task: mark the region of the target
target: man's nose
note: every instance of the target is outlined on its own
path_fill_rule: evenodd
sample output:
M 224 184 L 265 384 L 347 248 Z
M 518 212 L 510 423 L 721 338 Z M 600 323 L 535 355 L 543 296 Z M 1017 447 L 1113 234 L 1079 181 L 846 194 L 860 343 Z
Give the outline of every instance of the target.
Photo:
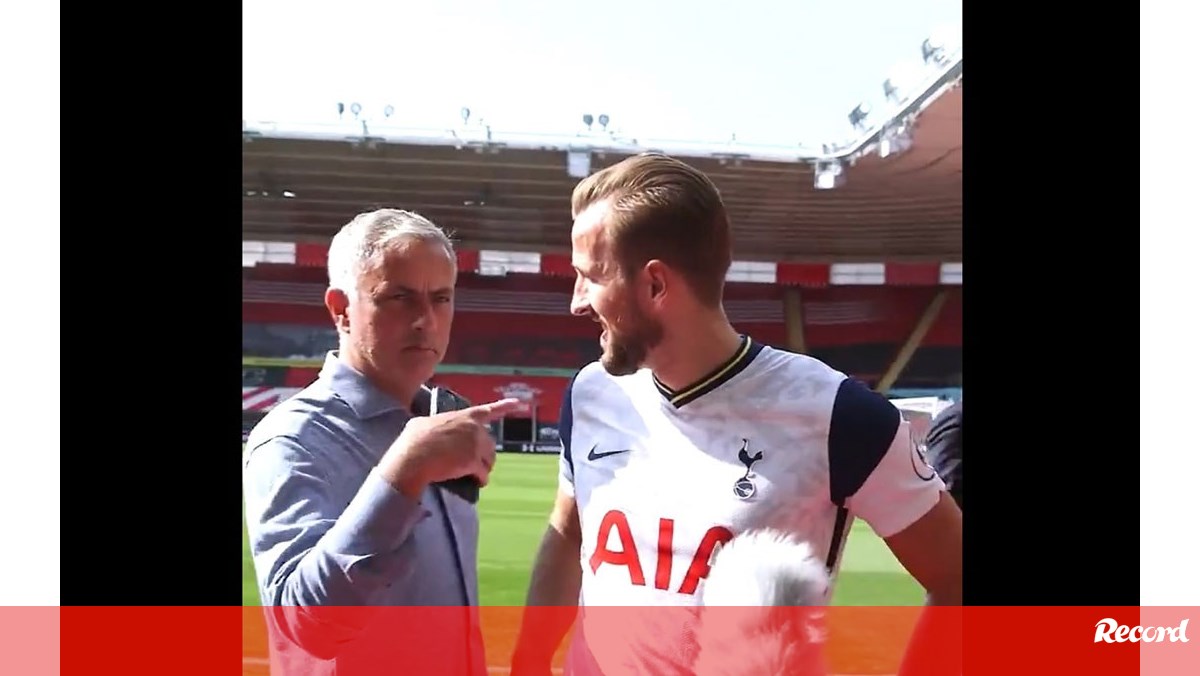
M 570 305 L 570 313 L 576 316 L 587 316 L 591 314 L 591 309 L 589 304 L 585 295 L 577 292 L 572 297 Z
M 413 328 L 425 330 L 430 330 L 436 327 L 437 319 L 433 304 L 429 299 L 417 301 L 414 314 Z
M 590 306 L 587 301 L 586 294 L 585 283 L 582 276 L 577 276 L 570 305 L 570 313 L 577 316 L 584 316 L 590 314 Z

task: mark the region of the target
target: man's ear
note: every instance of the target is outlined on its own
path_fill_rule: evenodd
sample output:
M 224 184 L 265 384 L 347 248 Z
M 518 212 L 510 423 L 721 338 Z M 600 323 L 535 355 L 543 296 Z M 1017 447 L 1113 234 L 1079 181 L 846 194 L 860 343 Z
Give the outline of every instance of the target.
M 350 320 L 348 312 L 349 306 L 349 297 L 345 292 L 339 289 L 332 288 L 328 288 L 325 293 L 324 298 L 325 305 L 330 314 L 336 328 L 339 333 L 345 333 L 349 331 L 350 327 Z
M 656 259 L 647 262 L 643 269 L 643 274 L 648 282 L 649 292 L 649 299 L 652 301 L 659 301 L 667 291 L 668 285 L 667 267 L 660 261 Z

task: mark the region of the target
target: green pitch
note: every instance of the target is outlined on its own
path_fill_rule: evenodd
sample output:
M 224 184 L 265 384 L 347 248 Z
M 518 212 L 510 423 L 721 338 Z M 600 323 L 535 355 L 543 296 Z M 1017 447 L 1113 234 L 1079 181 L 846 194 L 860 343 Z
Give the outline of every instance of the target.
M 557 457 L 552 455 L 502 454 L 479 506 L 481 524 L 479 562 L 481 605 L 522 605 L 534 555 L 543 532 L 556 487 Z M 881 606 L 918 605 L 923 603 L 923 592 L 896 560 L 883 542 L 862 522 L 856 522 L 846 546 L 845 555 L 833 601 L 837 605 L 876 605 Z M 259 605 L 252 563 L 243 529 L 243 605 Z

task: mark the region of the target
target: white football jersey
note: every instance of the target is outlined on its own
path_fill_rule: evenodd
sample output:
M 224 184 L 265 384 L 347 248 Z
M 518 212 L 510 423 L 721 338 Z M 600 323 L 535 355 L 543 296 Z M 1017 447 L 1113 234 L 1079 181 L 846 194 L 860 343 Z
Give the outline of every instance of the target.
M 645 369 L 629 376 L 611 377 L 598 362 L 584 367 L 575 377 L 565 393 L 561 421 L 560 487 L 576 499 L 581 528 L 581 606 L 696 606 L 716 547 L 744 530 L 771 527 L 796 535 L 823 557 L 832 577 L 836 576 L 844 543 L 853 519 L 862 518 L 883 538 L 903 530 L 934 507 L 944 486 L 922 454 L 899 410 L 882 395 L 811 357 L 774 349 L 744 337 L 739 350 L 728 362 L 692 386 L 674 393 Z

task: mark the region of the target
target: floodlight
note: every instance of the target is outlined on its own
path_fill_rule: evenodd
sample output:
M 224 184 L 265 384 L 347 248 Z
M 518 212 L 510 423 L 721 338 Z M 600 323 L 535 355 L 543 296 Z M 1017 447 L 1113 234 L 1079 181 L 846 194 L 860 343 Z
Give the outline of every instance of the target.
M 850 123 L 853 127 L 861 131 L 865 129 L 865 121 L 870 113 L 870 105 L 864 102 L 855 107 L 848 116 Z

